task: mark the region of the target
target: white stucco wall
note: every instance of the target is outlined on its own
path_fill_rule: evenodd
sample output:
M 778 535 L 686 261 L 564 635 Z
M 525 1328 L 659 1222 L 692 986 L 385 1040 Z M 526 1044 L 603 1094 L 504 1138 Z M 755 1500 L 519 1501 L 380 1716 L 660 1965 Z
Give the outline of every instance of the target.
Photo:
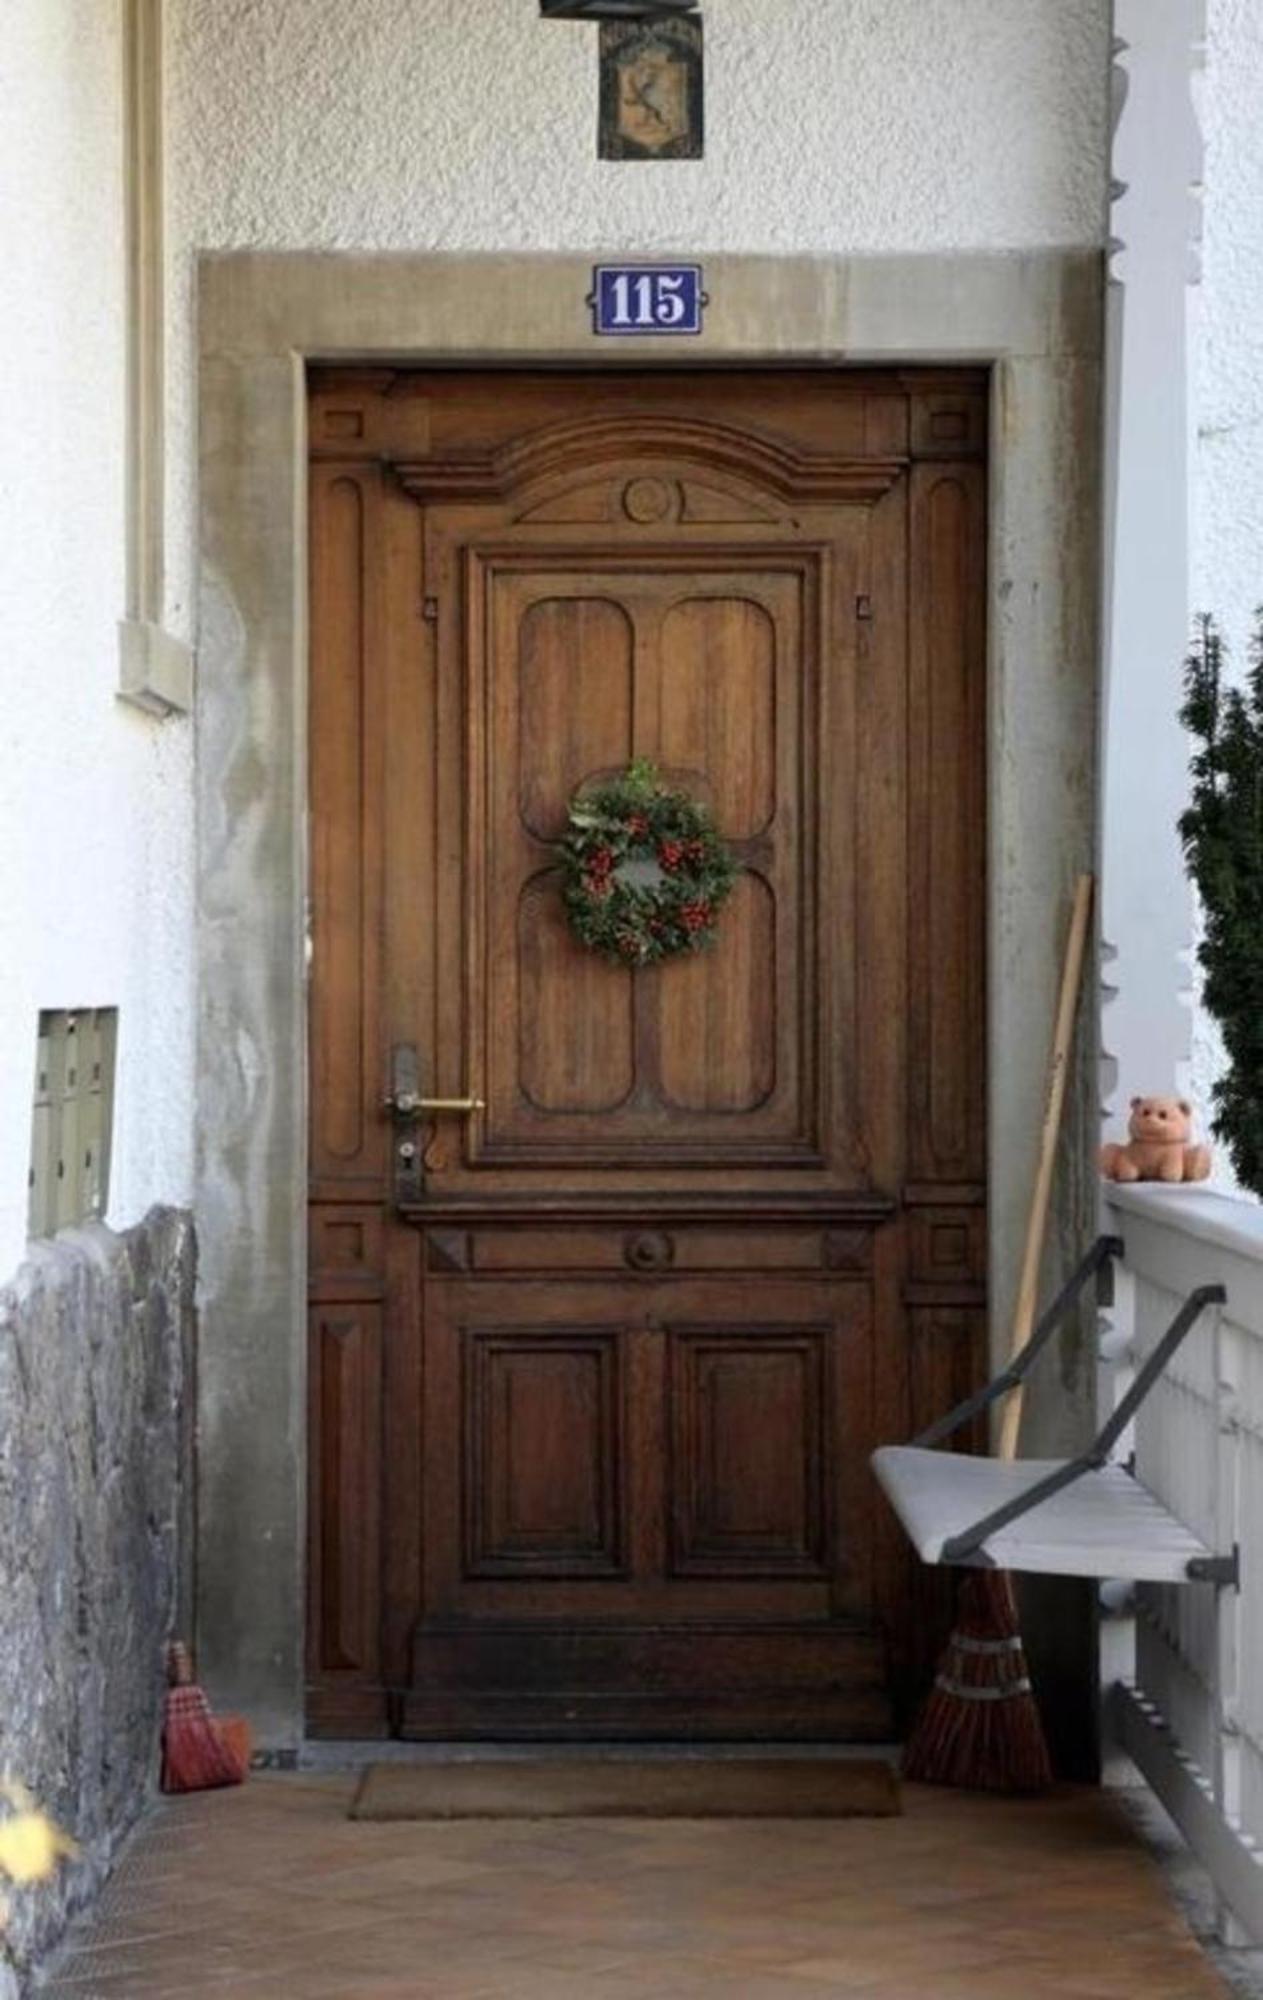
M 701 163 L 603 163 L 596 160 L 597 32 L 591 25 L 540 21 L 537 0 L 358 0 L 167 0 L 170 171 L 169 230 L 175 310 L 170 357 L 173 509 L 169 575 L 177 621 L 191 592 L 191 261 L 197 249 L 233 247 L 801 252 L 942 250 L 1095 243 L 1102 238 L 1109 4 L 1093 0 L 707 0 L 707 151 Z
M 0 381 L 0 945 L 0 1280 L 13 1270 L 25 1242 L 36 1019 L 40 1007 L 118 1004 L 121 1032 L 111 1221 L 132 1221 L 154 1200 L 189 1196 L 189 803 L 187 731 L 181 724 L 159 726 L 118 704 L 116 623 L 124 608 L 123 498 L 124 310 L 120 28 L 113 0 L 9 0 L 0 57 L 0 267 L 3 271 L 3 366 Z
M 193 242 L 377 247 L 664 248 L 688 244 L 743 251 L 940 249 L 949 245 L 1042 245 L 1095 240 L 1100 228 L 1107 6 L 1096 0 L 707 0 L 708 154 L 702 163 L 602 164 L 595 159 L 597 32 L 591 25 L 540 21 L 537 0 L 359 0 L 167 0 L 178 231 Z
M 1193 607 L 1214 612 L 1229 644 L 1235 671 L 1245 670 L 1256 607 L 1263 604 L 1263 119 L 1263 13 L 1258 0 L 1208 0 L 1206 62 L 1198 93 L 1205 145 L 1202 275 L 1196 317 L 1194 404 L 1197 428 L 1193 486 Z M 1200 1103 L 1209 1107 L 1210 1089 L 1223 1061 L 1216 1024 L 1202 1012 L 1194 1012 L 1193 1087 Z M 1225 1189 L 1234 1186 L 1225 1160 L 1219 1159 L 1216 1179 Z

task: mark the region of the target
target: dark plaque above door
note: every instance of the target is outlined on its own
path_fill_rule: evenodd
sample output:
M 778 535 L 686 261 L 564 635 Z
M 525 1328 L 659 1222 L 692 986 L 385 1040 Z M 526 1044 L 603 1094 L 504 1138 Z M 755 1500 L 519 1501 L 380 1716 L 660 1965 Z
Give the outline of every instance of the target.
M 601 158 L 613 160 L 701 159 L 704 148 L 703 28 L 700 17 L 689 14 L 649 20 L 602 21 L 600 33 L 601 80 L 599 150 Z

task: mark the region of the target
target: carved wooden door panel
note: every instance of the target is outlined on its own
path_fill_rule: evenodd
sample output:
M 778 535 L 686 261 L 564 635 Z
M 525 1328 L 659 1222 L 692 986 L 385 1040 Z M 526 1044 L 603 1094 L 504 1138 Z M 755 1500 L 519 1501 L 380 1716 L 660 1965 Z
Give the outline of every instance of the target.
M 977 1359 L 983 1251 L 982 383 L 973 378 L 340 375 L 318 377 L 312 392 L 313 1217 L 311 1710 L 316 1729 L 430 1735 L 883 1735 L 917 1649 L 906 1563 L 871 1491 L 866 1454 Z M 710 952 L 633 972 L 593 956 L 568 929 L 555 851 L 575 789 L 643 757 L 708 803 L 742 870 Z M 414 1062 L 419 1094 L 449 1108 L 391 1118 L 382 1101 Z

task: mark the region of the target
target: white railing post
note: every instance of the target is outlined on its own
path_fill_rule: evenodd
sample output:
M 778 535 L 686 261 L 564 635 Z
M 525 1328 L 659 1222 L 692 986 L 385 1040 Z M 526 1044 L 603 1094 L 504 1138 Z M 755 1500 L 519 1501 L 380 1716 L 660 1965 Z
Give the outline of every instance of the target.
M 1175 824 L 1186 794 L 1187 750 L 1177 715 L 1189 623 L 1190 326 L 1196 294 L 1202 151 L 1191 86 L 1205 32 L 1205 0 L 1113 0 L 1115 129 L 1111 149 L 1110 279 L 1106 305 L 1106 501 L 1100 915 L 1103 969 L 1103 1099 L 1113 1113 L 1132 1090 L 1175 1090 L 1191 1054 L 1190 1016 L 1185 997 L 1193 911 Z
M 1131 1271 L 1116 1262 L 1110 1265 L 1111 1302 L 1100 1313 L 1098 1348 L 1098 1406 L 1103 1416 L 1113 1413 L 1131 1385 L 1135 1370 L 1135 1284 Z M 1099 1595 L 1100 1617 L 1100 1685 L 1104 1695 L 1118 1682 L 1133 1683 L 1136 1678 L 1136 1592 L 1130 1579 L 1112 1579 L 1102 1584 Z M 1125 1459 L 1131 1441 L 1123 1440 L 1116 1456 Z M 1106 1741 L 1106 1775 L 1115 1775 Z
M 1212 1781 L 1217 1809 L 1226 1823 L 1240 1825 L 1242 1810 L 1242 1757 L 1237 1722 L 1240 1661 L 1240 1599 L 1238 1590 L 1223 1589 L 1216 1594 L 1217 1627 L 1212 1688 L 1214 1705 L 1215 1759 Z M 1236 1396 L 1233 1332 L 1222 1308 L 1214 1309 L 1213 1351 L 1216 1400 L 1216 1546 L 1227 1551 L 1239 1546 L 1241 1530 L 1238 1508 Z M 1217 1886 L 1216 1921 L 1218 1934 L 1225 1944 L 1246 1945 L 1250 1940 Z

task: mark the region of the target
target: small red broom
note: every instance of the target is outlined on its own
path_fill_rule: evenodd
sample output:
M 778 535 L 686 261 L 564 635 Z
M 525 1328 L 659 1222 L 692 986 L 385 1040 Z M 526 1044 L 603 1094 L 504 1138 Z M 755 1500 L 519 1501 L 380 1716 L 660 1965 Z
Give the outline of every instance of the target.
M 955 1626 L 905 1753 L 902 1775 L 910 1781 L 1007 1793 L 1038 1793 L 1052 1784 L 1051 1763 L 1021 1641 L 1010 1579 L 1005 1571 L 981 1568 L 966 1575 L 959 1591 Z
M 186 1646 L 174 1641 L 167 1649 L 168 1686 L 164 1707 L 161 1786 L 165 1793 L 183 1793 L 240 1784 L 246 1775 L 245 1761 L 226 1740 L 220 1725 L 215 1722 L 204 1690 L 193 1682 L 192 1664 Z
M 962 1581 L 955 1624 L 932 1689 L 910 1737 L 902 1769 L 908 1780 L 996 1792 L 1031 1793 L 1046 1790 L 1052 1782 L 1051 1762 L 1021 1640 L 1011 1579 L 1003 1570 L 972 1569 Z M 1041 1147 L 1028 1222 L 1012 1343 L 1014 1359 L 1027 1347 L 1034 1325 L 1036 1298 L 1093 891 L 1092 876 L 1084 874 L 1077 883 L 1053 1037 Z M 999 1457 L 1010 1461 L 1016 1456 L 1023 1393 L 1020 1385 L 1010 1395 L 1001 1430 Z

